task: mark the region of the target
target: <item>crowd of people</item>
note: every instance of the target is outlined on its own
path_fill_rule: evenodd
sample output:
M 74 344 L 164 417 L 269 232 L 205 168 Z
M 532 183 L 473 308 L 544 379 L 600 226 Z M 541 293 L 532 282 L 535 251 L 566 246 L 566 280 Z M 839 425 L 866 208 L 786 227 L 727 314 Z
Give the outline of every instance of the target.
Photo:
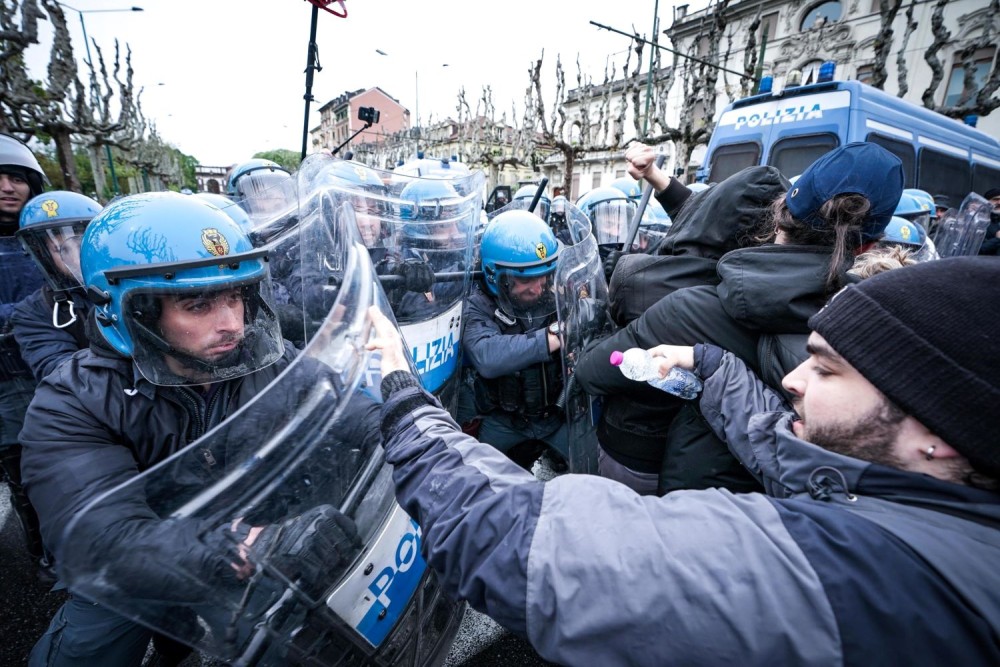
M 373 450 L 385 451 L 399 505 L 420 525 L 423 555 L 448 594 L 489 615 L 558 664 L 997 664 L 1000 660 L 1000 616 L 992 558 L 1000 554 L 1000 452 L 990 414 L 1000 398 L 1000 356 L 990 353 L 994 321 L 988 304 L 999 292 L 1000 221 L 1000 188 L 981 193 L 994 207 L 978 256 L 938 259 L 932 240 L 951 203 L 905 190 L 900 160 L 874 143 L 850 143 L 826 153 L 793 181 L 773 167 L 751 167 L 708 187 L 689 188 L 657 166 L 655 147 L 634 143 L 624 154 L 633 183 L 593 189 L 575 203 L 526 188 L 482 222 L 456 179 L 415 177 L 394 190 L 384 174 L 357 163 L 320 158 L 293 175 L 267 160 L 252 160 L 233 169 L 225 197 L 163 193 L 132 194 L 104 206 L 78 193 L 45 190 L 45 174 L 26 145 L 0 134 L 0 250 L 3 260 L 1 457 L 12 504 L 41 577 L 52 583 L 86 564 L 136 600 L 169 601 L 157 614 L 190 614 L 245 639 L 249 629 L 201 610 L 213 585 L 240 592 L 284 546 L 281 579 L 305 590 L 316 583 L 318 560 L 330 584 L 365 550 L 365 527 L 331 503 L 317 476 L 294 480 L 280 497 L 210 524 L 159 515 L 134 479 L 193 450 L 198 468 L 174 473 L 178 494 L 246 466 L 245 449 L 269 427 L 245 422 L 220 445 L 197 446 L 280 377 L 310 375 L 266 414 L 292 413 L 317 383 L 343 384 L 322 360 L 294 365 L 344 288 L 298 228 L 315 219 L 347 221 L 385 291 L 365 315 L 373 330 L 365 348 L 382 355 L 379 385 L 346 393 L 324 464 L 350 479 Z M 192 648 L 156 628 L 71 586 L 70 596 L 30 655 L 30 665 L 140 665 L 151 643 L 158 664 L 180 664 Z M 462 364 L 448 383 L 431 387 L 405 347 L 398 327 L 448 318 L 460 303 Z M 591 288 L 572 296 L 593 303 L 594 334 L 572 349 L 558 306 L 560 260 L 588 238 L 605 304 Z M 648 349 L 664 377 L 674 366 L 694 372 L 705 386 L 697 400 L 685 400 L 626 377 L 608 361 L 614 351 Z M 569 391 L 583 392 L 591 402 L 598 474 L 579 474 L 566 406 Z M 333 189 L 350 214 L 294 199 L 310 187 Z M 656 211 L 637 232 L 641 180 L 652 189 Z M 531 471 L 541 456 L 561 475 L 543 483 Z M 169 574 L 177 568 L 212 586 Z

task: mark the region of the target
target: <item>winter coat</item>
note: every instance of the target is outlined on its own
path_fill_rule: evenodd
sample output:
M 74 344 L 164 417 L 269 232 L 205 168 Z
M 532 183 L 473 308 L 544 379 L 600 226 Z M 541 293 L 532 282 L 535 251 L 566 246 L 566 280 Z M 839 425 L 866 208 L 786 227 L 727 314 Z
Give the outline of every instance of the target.
M 713 428 L 760 478 L 768 493 L 734 494 L 722 489 L 677 492 L 664 497 L 640 497 L 622 484 L 592 476 L 564 475 L 542 484 L 493 449 L 465 436 L 412 375 L 400 371 L 383 379 L 383 434 L 399 503 L 421 525 L 425 558 L 447 591 L 529 640 L 543 658 L 565 665 L 1000 665 L 1000 577 L 994 564 L 1000 556 L 1000 495 L 832 453 L 795 437 L 790 426 L 793 416 L 780 396 L 764 387 L 734 355 L 702 347 L 697 371 L 706 379 L 700 406 Z
M 759 166 L 744 169 L 722 182 L 689 197 L 682 196 L 690 190 L 674 180 L 655 196 L 673 218 L 673 223 L 653 255 L 626 255 L 619 260 L 609 285 L 610 304 L 613 319 L 622 327 L 629 323 L 664 296 L 684 287 L 717 284 L 716 262 L 727 253 L 755 242 L 753 237 L 767 221 L 769 205 L 788 189 L 788 181 L 773 167 Z
M 91 309 L 91 304 L 81 293 L 73 292 L 70 300 L 60 302 L 58 316 L 60 324 L 71 322 L 68 306 L 71 302 L 76 319 L 72 324 L 59 328 L 53 325 L 53 311 L 55 304 L 51 289 L 46 285 L 18 304 L 12 318 L 13 332 L 20 348 L 22 357 L 31 369 L 36 380 L 40 381 L 76 352 L 90 346 L 85 331 L 85 323 Z
M 686 288 L 664 297 L 625 328 L 589 347 L 576 367 L 576 377 L 587 393 L 606 396 L 597 434 L 604 450 L 621 464 L 641 472 L 660 473 L 668 438 L 676 451 L 685 451 L 679 480 L 668 488 L 752 483 L 695 415 L 685 416 L 687 426 L 677 423 L 678 432 L 671 433 L 672 422 L 683 406 L 681 401 L 663 392 L 629 380 L 607 362 L 612 351 L 638 347 L 646 349 L 662 344 L 692 345 L 706 341 L 735 353 L 776 387 L 782 377 L 804 358 L 808 318 L 822 307 L 826 299 L 825 277 L 830 258 L 830 248 L 786 245 L 771 245 L 731 250 L 718 263 L 719 285 Z M 701 456 L 702 466 L 693 465 Z M 738 490 L 749 490 L 744 486 L 734 486 Z M 797 354 L 790 354 L 793 345 Z
M 190 387 L 155 386 L 141 376 L 133 362 L 97 344 L 69 359 L 42 381 L 29 408 L 21 434 L 23 482 L 38 513 L 45 545 L 62 564 L 97 554 L 121 566 L 134 558 L 138 569 L 153 567 L 151 559 L 188 563 L 183 567 L 202 571 L 205 576 L 231 575 L 230 560 L 219 557 L 235 548 L 222 529 L 212 532 L 196 522 L 163 521 L 147 506 L 140 486 L 131 485 L 129 495 L 81 514 L 81 510 L 106 491 L 124 483 L 182 450 L 250 401 L 290 365 L 297 352 L 287 341 L 284 355 L 277 362 L 246 376 L 213 384 L 207 396 Z M 303 373 L 301 395 L 289 393 L 256 408 L 257 419 L 238 424 L 238 433 L 202 453 L 203 468 L 189 470 L 170 481 L 179 488 L 202 487 L 230 472 L 229 461 L 243 460 L 237 454 L 247 446 L 256 445 L 270 427 L 261 425 L 269 409 L 282 416 L 292 413 L 327 368 L 306 358 L 293 371 Z M 374 447 L 378 442 L 378 407 L 370 398 L 352 405 L 335 436 L 358 449 L 361 442 Z M 66 543 L 66 528 L 74 520 L 73 543 Z M 177 585 L 164 577 L 163 586 Z

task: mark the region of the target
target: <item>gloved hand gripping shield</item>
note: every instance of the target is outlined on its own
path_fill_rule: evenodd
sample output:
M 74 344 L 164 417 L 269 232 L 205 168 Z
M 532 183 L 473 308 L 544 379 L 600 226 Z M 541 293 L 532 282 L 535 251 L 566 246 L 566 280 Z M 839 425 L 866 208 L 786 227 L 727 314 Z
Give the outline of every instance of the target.
M 561 249 L 555 272 L 555 295 L 560 331 L 564 386 L 561 402 L 565 410 L 569 436 L 569 464 L 571 472 L 596 474 L 598 449 L 596 427 L 601 407 L 599 398 L 588 395 L 575 380 L 575 366 L 584 348 L 594 340 L 613 333 L 615 327 L 608 311 L 609 298 L 597 240 L 591 232 L 590 219 L 576 206 L 567 206 L 567 224 L 576 242 Z
M 61 574 L 72 590 L 127 617 L 234 664 L 396 664 L 397 658 L 421 664 L 441 657 L 460 621 L 461 607 L 441 597 L 420 555 L 420 529 L 394 502 L 390 467 L 385 464 L 379 434 L 379 376 L 370 376 L 372 354 L 363 348 L 373 333 L 366 309 L 373 304 L 389 312 L 366 249 L 357 240 L 350 207 L 329 193 L 321 193 L 300 221 L 298 255 L 313 279 L 326 274 L 319 289 L 302 291 L 304 312 L 315 314 L 322 303 L 328 312 L 316 322 L 304 350 L 271 383 L 229 418 L 169 459 L 104 494 L 77 513 L 63 538 L 71 547 L 61 563 Z

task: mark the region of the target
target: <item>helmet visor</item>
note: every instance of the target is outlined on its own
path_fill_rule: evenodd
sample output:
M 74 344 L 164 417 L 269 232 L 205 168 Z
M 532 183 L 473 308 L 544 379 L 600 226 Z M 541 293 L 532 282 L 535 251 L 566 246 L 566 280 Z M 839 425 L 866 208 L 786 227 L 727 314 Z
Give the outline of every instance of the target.
M 270 280 L 265 277 L 208 286 L 179 289 L 164 288 L 161 281 L 139 281 L 125 293 L 122 310 L 126 326 L 133 342 L 133 359 L 144 377 L 156 385 L 195 385 L 213 383 L 240 377 L 264 368 L 278 359 L 283 352 L 283 342 L 271 295 Z
M 553 265 L 547 273 L 531 275 L 512 269 L 498 269 L 498 302 L 503 311 L 523 321 L 530 327 L 539 325 L 549 316 L 555 312 L 556 307 L 554 287 L 555 266 Z
M 82 287 L 83 282 L 80 265 L 80 246 L 87 222 L 82 221 L 73 223 L 69 222 L 56 226 L 30 226 L 18 231 L 17 235 L 20 239 L 23 246 L 43 272 L 51 288 L 58 292 Z
M 628 235 L 628 228 L 636 208 L 636 203 L 626 200 L 613 200 L 596 203 L 590 210 L 590 216 L 593 224 L 595 237 L 599 245 L 623 245 Z
M 295 182 L 287 172 L 267 169 L 259 169 L 250 172 L 240 178 L 236 185 L 237 193 L 236 200 L 255 223 L 271 220 L 297 204 Z

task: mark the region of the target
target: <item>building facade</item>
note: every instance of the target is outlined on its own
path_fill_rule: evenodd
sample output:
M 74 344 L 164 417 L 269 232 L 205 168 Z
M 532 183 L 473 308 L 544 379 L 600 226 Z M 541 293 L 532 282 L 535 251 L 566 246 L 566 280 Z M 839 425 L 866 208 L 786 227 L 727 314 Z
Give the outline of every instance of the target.
M 834 61 L 837 65 L 835 79 L 871 83 L 876 69 L 876 42 L 883 23 L 879 0 L 736 0 L 726 8 L 724 36 L 716 53 L 712 54 L 712 7 L 689 14 L 683 5 L 676 8 L 673 24 L 665 31 L 677 50 L 713 60 L 726 69 L 741 71 L 744 67 L 745 48 L 752 35 L 758 55 L 766 31 L 763 60 L 763 73 L 774 77 L 775 90 L 779 90 L 790 80 L 813 82 L 823 61 Z M 936 108 L 956 106 L 961 96 L 965 71 L 960 55 L 964 48 L 974 47 L 975 76 L 979 88 L 985 83 L 996 56 L 995 36 L 1000 30 L 1000 17 L 991 17 L 986 0 L 953 0 L 942 8 L 942 27 L 948 34 L 935 54 L 941 63 L 943 80 L 930 94 Z M 936 39 L 932 19 L 937 3 L 927 1 L 902 4 L 891 25 L 893 30 L 892 43 L 884 69 L 887 77 L 882 90 L 921 106 L 934 72 L 924 56 Z M 732 74 L 726 79 L 720 76 L 714 109 L 699 109 L 701 123 L 714 123 L 725 105 L 739 97 Z M 977 128 L 993 136 L 1000 136 L 1000 112 L 977 118 Z M 683 89 L 675 84 L 667 109 L 683 110 L 685 99 Z M 907 9 L 912 8 L 912 28 L 908 31 Z M 983 46 L 984 30 L 990 44 Z M 691 163 L 701 163 L 697 152 Z M 752 26 L 759 16 L 760 22 L 755 31 Z
M 323 150 L 331 151 L 346 141 L 350 140 L 341 150 L 346 151 L 355 145 L 363 143 L 380 143 L 393 135 L 410 129 L 410 112 L 395 99 L 378 87 L 373 87 L 366 90 L 362 89 L 346 92 L 323 105 L 320 109 L 320 125 L 310 130 L 312 152 Z M 366 124 L 358 118 L 358 111 L 363 108 L 375 108 L 379 113 L 379 120 L 369 128 L 362 131 L 355 137 L 350 138 Z

